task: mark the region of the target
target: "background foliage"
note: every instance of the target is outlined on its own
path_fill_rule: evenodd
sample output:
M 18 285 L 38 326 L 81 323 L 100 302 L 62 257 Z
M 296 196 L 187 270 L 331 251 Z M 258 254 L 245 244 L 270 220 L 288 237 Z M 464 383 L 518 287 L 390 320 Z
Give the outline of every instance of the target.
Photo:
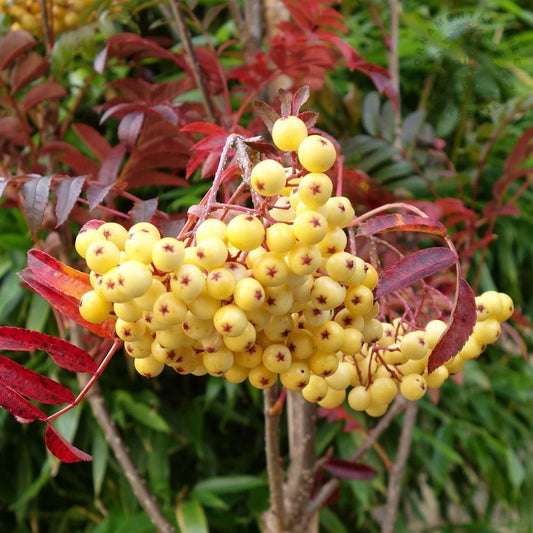
M 401 146 L 394 146 L 394 118 L 390 101 L 378 93 L 371 79 L 331 53 L 317 59 L 312 71 L 313 100 L 309 108 L 320 113 L 319 126 L 341 142 L 350 194 L 360 211 L 392 197 L 432 203 L 449 225 L 468 266 L 469 280 L 481 291 L 497 288 L 512 295 L 518 310 L 515 324 L 530 347 L 529 322 L 533 309 L 529 295 L 532 267 L 531 171 L 515 176 L 532 165 L 529 136 L 522 154 L 516 151 L 517 141 L 533 128 L 533 14 L 524 2 L 448 2 L 404 3 L 400 24 Z M 94 173 L 105 186 L 117 179 L 127 195 L 107 197 L 107 207 L 117 212 L 133 211 L 141 218 L 151 211 L 169 224 L 178 224 L 185 210 L 203 196 L 214 161 L 198 150 L 190 163 L 189 150 L 199 138 L 181 127 L 207 114 L 176 35 L 175 20 L 162 3 L 130 1 L 117 11 L 107 2 L 95 2 L 96 21 L 58 36 L 49 50 L 41 39 L 33 51 L 50 61 L 39 74 L 14 90 L 17 80 L 9 69 L 2 70 L 0 92 L 0 148 L 4 175 L 53 174 L 76 176 Z M 446 383 L 437 398 L 423 399 L 402 496 L 402 523 L 397 531 L 532 531 L 533 474 L 531 432 L 533 424 L 533 370 L 529 353 L 525 363 L 512 336 L 465 369 L 463 383 Z M 125 357 L 116 356 L 100 380 L 106 401 L 142 474 L 172 523 L 213 531 L 256 531 L 259 515 L 268 507 L 262 432 L 262 399 L 256 390 L 207 379 L 166 375 L 148 382 L 132 372 Z M 57 420 L 59 431 L 95 456 L 92 464 L 61 465 L 45 453 L 40 427 L 22 426 L 0 410 L 0 463 L 5 480 L 0 486 L 0 530 L 17 532 L 36 531 L 138 532 L 152 531 L 86 403 Z M 298 80 L 298 57 L 281 62 L 298 30 L 287 26 L 278 43 L 278 71 L 253 55 L 234 15 L 219 2 L 202 2 L 186 6 L 188 24 L 206 74 L 217 123 L 226 130 L 260 131 L 249 106 L 254 97 L 270 98 L 267 86 L 283 70 Z M 46 211 L 44 228 L 32 233 L 20 206 L 25 192 L 3 196 L 0 213 L 0 322 L 57 335 L 56 321 L 46 302 L 20 287 L 15 273 L 23 268 L 34 237 L 49 250 L 57 250 L 51 211 Z M 379 506 L 384 503 L 387 458 L 393 457 L 401 425 L 394 425 L 367 458 L 380 474 L 374 482 L 343 481 L 338 501 L 321 514 L 322 531 L 378 531 Z M 344 39 L 369 61 L 386 67 L 389 14 L 385 2 L 343 2 L 339 7 L 349 30 Z M 319 422 L 318 453 L 330 447 L 346 458 L 376 421 L 354 415 L 363 431 L 345 431 L 344 422 Z M 178 55 L 174 61 L 155 48 L 140 58 L 141 49 L 120 41 L 123 31 L 152 38 Z M 31 368 L 56 377 L 59 370 L 42 354 L 16 356 Z M 5 126 L 18 109 L 31 132 L 18 140 Z M 25 94 L 47 81 L 47 98 L 24 109 Z M 64 231 L 74 233 L 89 215 L 76 206 Z M 86 201 L 96 206 L 110 190 L 94 188 Z M 0 18 L 4 36 L 12 21 L 7 13 Z M 120 45 L 110 49 L 105 63 L 101 53 L 112 40 Z M 76 389 L 75 379 L 65 373 L 60 380 Z M 293 17 L 307 30 L 293 2 Z M 153 156 L 156 145 L 171 158 Z M 91 216 L 112 216 L 98 209 Z M 133 119 L 143 112 L 142 127 Z

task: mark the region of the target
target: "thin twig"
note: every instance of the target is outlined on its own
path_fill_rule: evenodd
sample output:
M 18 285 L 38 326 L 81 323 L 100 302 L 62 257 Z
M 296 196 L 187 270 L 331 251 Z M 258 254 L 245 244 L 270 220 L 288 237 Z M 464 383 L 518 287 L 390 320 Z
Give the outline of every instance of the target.
M 270 497 L 271 507 L 265 515 L 265 524 L 267 531 L 280 532 L 284 530 L 285 514 L 285 510 L 283 488 L 283 470 L 281 466 L 280 446 L 279 439 L 279 411 L 273 408 L 277 399 L 277 387 L 271 387 L 264 390 L 265 445 L 267 468 L 270 492 Z
M 417 402 L 408 402 L 403 421 L 403 425 L 398 446 L 397 456 L 390 473 L 384 519 L 381 528 L 381 533 L 394 533 L 394 529 L 401 492 L 401 488 L 406 464 L 409 456 L 413 432 L 416 422 L 418 407 Z
M 385 415 L 381 418 L 379 422 L 362 444 L 350 457 L 349 461 L 356 461 L 370 450 L 376 443 L 379 438 L 390 425 L 396 416 L 404 409 L 406 401 L 402 396 L 398 395 Z M 309 504 L 304 512 L 308 516 L 317 512 L 325 503 L 337 488 L 339 484 L 339 479 L 334 478 L 327 482 Z
M 170 0 L 169 4 L 173 17 L 174 22 L 173 26 L 177 32 L 182 43 L 186 57 L 193 74 L 196 85 L 200 92 L 202 100 L 204 104 L 207 118 L 211 122 L 216 122 L 216 117 L 214 107 L 207 89 L 192 42 L 191 38 L 179 0 L 174 1 Z M 164 9 L 162 13 L 167 13 Z
M 89 403 L 93 413 L 122 470 L 128 481 L 137 499 L 147 514 L 159 533 L 175 533 L 175 529 L 166 518 L 152 493 L 148 489 L 141 476 L 136 468 L 123 440 L 110 414 L 105 405 L 103 395 L 97 382 L 91 389 L 87 397 Z M 85 385 L 83 378 L 80 374 L 79 380 L 81 385 Z
M 388 68 L 391 79 L 391 83 L 397 96 L 397 105 L 393 106 L 394 110 L 395 128 L 395 136 L 393 145 L 398 149 L 401 149 L 401 113 L 400 90 L 400 77 L 399 68 L 398 45 L 399 23 L 400 5 L 399 0 L 389 0 L 390 20 L 390 35 L 388 55 L 389 59 L 388 64 Z
M 52 24 L 50 24 L 50 19 L 49 15 L 52 11 L 48 11 L 47 0 L 40 0 L 40 6 L 42 21 L 42 25 L 43 35 L 46 47 L 46 53 L 49 58 L 51 53 L 54 37 Z

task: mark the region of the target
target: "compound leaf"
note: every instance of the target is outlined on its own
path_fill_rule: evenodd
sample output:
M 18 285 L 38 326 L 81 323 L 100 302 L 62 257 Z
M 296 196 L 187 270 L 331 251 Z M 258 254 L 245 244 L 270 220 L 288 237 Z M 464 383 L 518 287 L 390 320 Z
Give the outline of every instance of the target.
M 475 297 L 470 285 L 461 277 L 458 281 L 458 289 L 454 308 L 452 312 L 452 320 L 433 349 L 429 357 L 428 364 L 428 373 L 432 372 L 460 351 L 472 333 L 476 320 L 476 312 Z
M 58 366 L 74 372 L 87 372 L 92 374 L 96 373 L 98 366 L 89 353 L 74 345 L 61 339 L 39 332 L 11 326 L 0 326 L 0 349 L 4 350 L 23 351 L 43 350 L 47 352 Z
M 446 247 L 432 247 L 416 251 L 400 259 L 385 271 L 380 278 L 375 294 L 377 298 L 401 289 L 410 285 L 416 281 L 432 275 L 441 270 L 449 267 L 456 262 L 456 254 Z

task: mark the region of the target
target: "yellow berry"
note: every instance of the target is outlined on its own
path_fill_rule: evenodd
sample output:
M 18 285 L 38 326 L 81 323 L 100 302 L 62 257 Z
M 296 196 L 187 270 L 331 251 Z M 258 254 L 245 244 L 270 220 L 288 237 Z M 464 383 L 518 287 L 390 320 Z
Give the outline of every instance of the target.
M 250 251 L 260 246 L 264 240 L 265 234 L 265 230 L 261 220 L 253 215 L 244 214 L 240 214 L 231 219 L 227 226 L 227 237 L 230 244 L 239 250 L 246 251 Z
M 284 116 L 275 121 L 272 130 L 272 139 L 277 148 L 284 151 L 293 151 L 297 150 L 301 142 L 307 137 L 308 133 L 305 123 L 299 118 L 293 115 Z
M 98 294 L 96 291 L 92 290 L 87 292 L 81 297 L 79 305 L 79 311 L 82 318 L 88 322 L 95 323 L 100 323 L 105 321 L 109 316 L 111 308 L 111 303 Z
M 183 242 L 171 237 L 165 237 L 155 243 L 152 249 L 152 262 L 156 269 L 163 272 L 170 272 L 178 269 L 182 265 L 185 254 L 185 247 Z
M 134 365 L 137 372 L 143 376 L 149 378 L 158 376 L 162 372 L 164 368 L 165 364 L 158 360 L 152 356 L 148 356 L 143 358 L 135 358 Z
M 427 384 L 423 376 L 419 374 L 413 373 L 404 376 L 400 384 L 400 391 L 403 396 L 408 400 L 415 401 L 420 399 L 425 393 L 427 389 Z
M 268 197 L 276 195 L 280 193 L 284 187 L 286 182 L 286 175 L 285 170 L 282 164 L 272 159 L 268 159 L 261 161 L 254 166 L 251 172 L 250 178 L 253 189 L 263 196 Z
M 301 142 L 298 148 L 298 158 L 303 167 L 310 172 L 324 172 L 332 166 L 336 158 L 336 152 L 335 148 L 329 139 L 319 135 L 310 135 Z

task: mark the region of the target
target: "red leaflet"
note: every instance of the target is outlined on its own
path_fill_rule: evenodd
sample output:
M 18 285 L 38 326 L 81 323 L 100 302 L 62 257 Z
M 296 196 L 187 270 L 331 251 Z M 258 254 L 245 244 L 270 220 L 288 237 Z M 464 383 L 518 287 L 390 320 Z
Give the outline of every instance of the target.
M 458 281 L 458 288 L 455 305 L 452 315 L 452 321 L 441 337 L 431 353 L 428 362 L 428 372 L 429 374 L 459 352 L 466 342 L 471 334 L 476 321 L 476 314 L 475 297 L 470 285 L 461 277 Z
M 17 30 L 6 33 L 8 34 L 0 41 L 0 71 L 8 67 L 23 53 L 37 44 L 36 40 L 29 32 L 22 30 Z
M 84 143 L 96 156 L 100 162 L 104 161 L 109 153 L 111 148 L 107 140 L 95 129 L 88 125 L 79 123 L 72 126 L 76 133 Z
M 27 86 L 31 82 L 45 73 L 49 66 L 49 62 L 36 52 L 30 52 L 21 60 L 17 62 L 11 70 L 10 81 L 12 89 L 12 94 Z
M 80 450 L 71 444 L 55 430 L 51 424 L 48 424 L 45 437 L 45 441 L 48 449 L 53 455 L 63 462 L 70 463 L 84 461 L 92 461 L 92 456 Z
M 28 266 L 24 271 L 30 271 L 33 276 L 40 282 L 59 291 L 64 294 L 78 299 L 86 292 L 92 289 L 89 279 L 89 275 L 66 265 L 47 253 L 37 249 L 32 249 L 28 251 Z M 89 221 L 84 227 L 88 227 Z
M 62 225 L 67 219 L 75 204 L 78 199 L 87 176 L 79 176 L 75 177 L 66 177 L 61 180 L 56 187 L 56 194 L 57 200 L 55 210 L 57 221 L 56 227 Z
M 457 259 L 456 254 L 448 248 L 444 247 L 433 247 L 413 252 L 407 256 L 400 259 L 389 268 L 385 270 L 380 279 L 375 293 L 376 299 L 391 292 L 399 290 L 410 285 L 416 281 L 424 278 L 453 265 Z
M 394 213 L 395 214 L 388 214 L 375 217 L 361 224 L 357 232 L 358 235 L 372 235 L 386 231 L 416 231 L 435 234 L 441 236 L 446 236 L 447 232 L 445 226 L 436 219 L 428 218 L 415 215 Z
M 528 128 L 521 136 L 516 143 L 511 153 L 506 159 L 504 167 L 505 173 L 511 173 L 519 167 L 526 164 L 529 157 L 533 151 L 533 128 Z
M 133 208 L 128 212 L 132 217 L 132 221 L 135 223 L 146 221 L 150 221 L 154 215 L 157 208 L 158 202 L 158 197 L 147 200 L 136 202 Z
M 0 406 L 10 413 L 21 423 L 27 423 L 36 420 L 46 420 L 46 414 L 18 393 L 0 383 Z
M 260 100 L 256 100 L 254 103 L 254 113 L 261 118 L 264 123 L 270 132 L 274 124 L 279 117 L 279 114 L 268 104 Z
M 65 316 L 71 319 L 96 335 L 103 338 L 114 338 L 114 323 L 111 318 L 100 324 L 93 324 L 84 320 L 79 313 L 79 299 L 65 294 L 61 290 L 41 281 L 37 280 L 33 272 L 26 269 L 17 274 L 23 279 L 28 286 L 44 298 L 55 308 Z
M 97 179 L 99 183 L 105 186 L 114 185 L 118 178 L 123 159 L 127 150 L 125 144 L 121 143 L 112 148 L 103 162 L 100 168 Z
M 5 357 L 0 356 L 0 380 L 4 386 L 7 386 L 27 397 L 47 404 L 73 403 L 75 398 L 71 391 L 62 385 L 47 377 L 39 374 Z
M 137 111 L 126 114 L 120 122 L 118 130 L 118 136 L 121 142 L 124 142 L 129 149 L 132 149 L 138 137 L 144 121 L 145 115 L 143 112 Z
M 66 90 L 56 82 L 48 81 L 49 82 L 40 83 L 31 88 L 24 96 L 23 101 L 23 108 L 25 113 L 29 111 L 32 108 L 45 101 L 49 101 L 61 99 L 67 95 Z
M 74 372 L 87 372 L 93 374 L 97 371 L 98 365 L 87 352 L 68 342 L 40 332 L 28 330 L 23 328 L 4 326 L 0 326 L 0 349 L 6 350 L 23 351 L 43 350 L 49 354 L 57 365 Z
M 341 479 L 346 479 L 362 481 L 371 481 L 378 475 L 375 469 L 367 465 L 355 462 L 337 458 L 329 458 L 321 465 L 324 469 L 334 476 Z
M 43 220 L 45 210 L 48 204 L 49 191 L 53 176 L 40 176 L 32 178 L 23 185 L 22 192 L 24 199 L 24 210 L 30 229 L 33 235 L 39 230 Z
M 363 428 L 358 421 L 349 413 L 341 406 L 332 409 L 328 409 L 320 407 L 317 412 L 318 416 L 326 418 L 329 423 L 333 423 L 339 421 L 344 421 L 344 432 L 350 432 L 354 430 L 359 430 Z

